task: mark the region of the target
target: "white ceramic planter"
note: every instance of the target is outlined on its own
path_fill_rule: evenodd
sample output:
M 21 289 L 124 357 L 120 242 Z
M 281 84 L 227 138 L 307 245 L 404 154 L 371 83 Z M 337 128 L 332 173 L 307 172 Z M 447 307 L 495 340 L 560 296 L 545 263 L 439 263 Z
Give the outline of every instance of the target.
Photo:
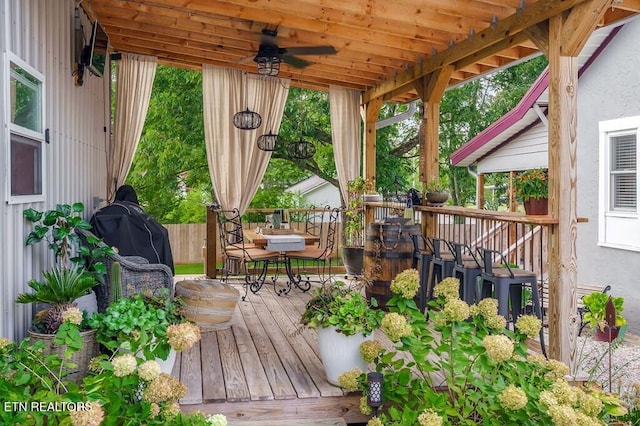
M 336 331 L 334 327 L 317 329 L 321 359 L 325 369 L 327 379 L 331 384 L 338 385 L 338 378 L 341 374 L 357 367 L 364 371 L 368 368 L 363 359 L 359 349 L 362 342 L 373 339 L 373 334 L 366 336 L 362 334 L 357 334 L 350 337 Z
M 171 348 L 167 358 L 166 360 L 162 360 L 161 358 L 156 358 L 156 360 L 160 366 L 163 373 L 169 374 L 169 376 L 172 372 L 173 367 L 176 359 L 177 354 L 175 350 Z

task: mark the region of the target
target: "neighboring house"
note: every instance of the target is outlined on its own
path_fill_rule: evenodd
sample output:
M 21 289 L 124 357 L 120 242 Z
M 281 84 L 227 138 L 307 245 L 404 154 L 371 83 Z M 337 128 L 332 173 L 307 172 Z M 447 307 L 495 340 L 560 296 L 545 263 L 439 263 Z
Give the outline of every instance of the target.
M 288 192 L 299 193 L 309 205 L 320 207 L 328 205 L 332 207 L 341 207 L 341 197 L 338 189 L 330 183 L 316 175 L 315 175 L 292 186 L 287 189 Z
M 98 200 L 106 197 L 106 149 L 110 126 L 109 78 L 100 78 L 85 72 L 82 87 L 76 84 L 74 63 L 83 46 L 89 42 L 91 24 L 83 13 L 75 20 L 76 0 L 1 1 L 0 4 L 0 120 L 0 157 L 3 183 L 0 189 L 0 336 L 21 339 L 32 319 L 31 305 L 15 304 L 16 294 L 28 291 L 27 280 L 41 278 L 40 273 L 52 264 L 53 258 L 45 243 L 27 247 L 24 240 L 33 227 L 23 217 L 23 211 L 31 207 L 40 211 L 54 208 L 57 203 L 84 202 L 86 219 L 92 214 L 94 196 Z
M 580 73 L 578 89 L 577 146 L 577 216 L 588 219 L 588 223 L 578 223 L 577 237 L 578 283 L 611 283 L 613 294 L 625 296 L 625 314 L 640 316 L 640 293 L 636 290 L 640 268 L 640 212 L 638 208 L 639 187 L 638 161 L 640 137 L 640 21 L 637 17 L 616 28 L 606 28 L 596 31 L 590 38 L 579 59 Z M 455 166 L 475 166 L 478 173 L 501 172 L 547 166 L 547 96 L 548 74 L 546 70 L 516 107 L 455 152 L 450 158 Z

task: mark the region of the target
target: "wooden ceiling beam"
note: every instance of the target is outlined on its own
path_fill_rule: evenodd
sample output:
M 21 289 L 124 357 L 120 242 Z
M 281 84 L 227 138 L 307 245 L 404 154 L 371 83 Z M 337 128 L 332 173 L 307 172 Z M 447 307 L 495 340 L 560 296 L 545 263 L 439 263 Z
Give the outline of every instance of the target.
M 529 27 L 565 11 L 585 0 L 567 0 L 562 2 L 551 0 L 539 0 L 519 13 L 498 22 L 494 28 L 489 28 L 478 33 L 462 42 L 439 54 L 432 56 L 426 61 L 404 72 L 395 78 L 384 83 L 378 87 L 370 90 L 363 95 L 362 103 L 366 103 L 373 98 L 385 95 L 390 92 L 408 88 L 417 79 L 446 65 L 457 62 L 486 48 L 507 39 Z
M 561 46 L 561 55 L 566 56 L 577 56 L 584 46 L 591 34 L 603 17 L 606 11 L 610 6 L 611 0 L 589 0 L 572 9 L 566 19 L 562 27 L 563 32 L 562 37 L 564 41 Z

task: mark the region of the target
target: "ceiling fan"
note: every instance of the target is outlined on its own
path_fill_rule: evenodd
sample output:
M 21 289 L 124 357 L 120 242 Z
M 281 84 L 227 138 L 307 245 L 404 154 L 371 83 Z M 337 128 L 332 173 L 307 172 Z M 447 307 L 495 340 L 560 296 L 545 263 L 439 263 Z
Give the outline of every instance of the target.
M 263 75 L 274 76 L 278 75 L 281 61 L 295 68 L 304 68 L 312 63 L 293 55 L 332 55 L 337 53 L 335 49 L 332 45 L 295 47 L 283 48 L 278 46 L 275 41 L 277 35 L 277 31 L 269 29 L 263 29 L 261 40 L 257 54 L 252 58 L 257 64 L 257 68 L 258 74 Z

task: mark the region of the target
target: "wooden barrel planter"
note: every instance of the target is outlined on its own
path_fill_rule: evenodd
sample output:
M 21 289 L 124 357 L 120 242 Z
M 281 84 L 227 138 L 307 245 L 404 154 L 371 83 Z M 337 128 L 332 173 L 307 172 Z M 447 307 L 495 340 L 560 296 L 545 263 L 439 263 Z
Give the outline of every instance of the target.
M 217 280 L 187 280 L 176 282 L 176 296 L 180 297 L 184 302 L 184 316 L 198 325 L 202 331 L 212 331 L 225 329 L 231 327 L 231 320 L 235 310 L 239 296 L 239 291 L 229 285 Z
M 365 272 L 377 270 L 373 277 L 372 285 L 366 287 L 365 293 L 368 300 L 374 297 L 381 308 L 386 310 L 386 304 L 392 295 L 390 288 L 391 281 L 402 271 L 411 268 L 413 256 L 413 244 L 411 234 L 421 234 L 420 225 L 403 225 L 399 223 L 372 223 L 368 225 L 365 243 L 364 262 L 364 268 Z M 375 262 L 379 262 L 379 267 L 374 267 Z

